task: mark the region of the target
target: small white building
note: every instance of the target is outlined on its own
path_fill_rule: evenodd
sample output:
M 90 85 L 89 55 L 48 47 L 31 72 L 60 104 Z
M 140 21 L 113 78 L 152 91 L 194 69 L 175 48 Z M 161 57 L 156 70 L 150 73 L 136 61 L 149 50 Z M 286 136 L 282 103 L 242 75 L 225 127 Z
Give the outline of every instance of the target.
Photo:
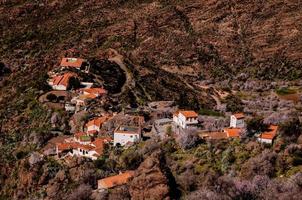
M 100 156 L 102 155 L 104 148 L 104 144 L 108 143 L 112 140 L 109 138 L 97 138 L 93 141 L 88 142 L 82 143 L 84 142 L 78 142 L 78 140 L 72 141 L 64 141 L 66 142 L 56 144 L 56 152 L 59 157 L 62 152 L 68 152 L 67 154 L 71 156 L 80 156 L 89 158 L 93 160 L 95 160 Z
M 75 112 L 76 108 L 75 104 L 69 103 L 65 103 L 65 111 L 70 112 Z
M 108 119 L 108 117 L 104 116 L 102 117 L 95 118 L 87 122 L 85 126 L 86 126 L 87 130 L 86 132 L 89 134 L 91 134 L 98 133 L 100 130 L 104 122 L 105 123 Z
M 189 128 L 191 126 L 196 126 L 198 123 L 198 114 L 194 111 L 177 111 L 173 116 L 173 121 L 176 125 L 185 129 Z
M 52 88 L 54 90 L 59 90 L 66 91 L 68 89 L 69 85 L 69 81 L 71 77 L 76 77 L 76 74 L 72 73 L 65 73 L 65 74 L 57 76 L 54 77 L 49 80 L 48 83 Z
M 87 73 L 89 72 L 90 66 L 89 62 L 85 59 L 79 58 L 62 58 L 60 65 L 63 68 L 72 68 L 85 71 Z
M 257 140 L 262 143 L 264 143 L 272 145 L 274 141 L 275 137 L 276 138 L 278 130 L 278 126 L 272 125 L 271 125 L 267 131 L 262 133 L 257 136 Z
M 141 138 L 141 130 L 139 127 L 121 126 L 117 128 L 114 133 L 114 146 L 118 145 L 118 144 L 122 146 L 126 145 L 126 144 L 138 142 Z
M 245 117 L 243 113 L 237 113 L 232 115 L 231 114 L 230 121 L 230 127 L 233 128 L 244 128 L 245 126 Z
M 107 91 L 103 88 L 84 88 L 83 90 L 82 88 L 82 93 L 85 95 L 96 95 L 94 96 L 99 97 L 107 94 Z

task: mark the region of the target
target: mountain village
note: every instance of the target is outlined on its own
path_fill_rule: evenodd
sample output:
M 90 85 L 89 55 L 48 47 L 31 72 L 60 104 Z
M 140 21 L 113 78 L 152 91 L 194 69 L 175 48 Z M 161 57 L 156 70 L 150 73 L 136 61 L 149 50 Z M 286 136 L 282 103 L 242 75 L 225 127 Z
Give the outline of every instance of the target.
M 229 126 L 223 127 L 219 130 L 212 131 L 208 131 L 204 129 L 201 123 L 203 116 L 192 110 L 182 110 L 172 101 L 150 102 L 146 109 L 152 114 L 152 119 L 145 120 L 145 117 L 139 114 L 139 108 L 134 111 L 130 109 L 119 112 L 105 111 L 95 112 L 100 106 L 104 105 L 110 95 L 103 85 L 93 82 L 82 81 L 80 74 L 89 74 L 91 66 L 87 60 L 79 58 L 62 58 L 61 65 L 48 73 L 49 77 L 48 84 L 54 90 L 44 95 L 43 102 L 51 106 L 58 104 L 64 104 L 60 108 L 71 115 L 70 121 L 77 129 L 72 132 L 70 136 L 64 135 L 59 135 L 51 140 L 49 142 L 44 149 L 44 156 L 52 156 L 56 159 L 61 160 L 68 160 L 69 157 L 76 156 L 85 157 L 92 160 L 97 160 L 109 147 L 122 148 L 127 148 L 151 137 L 158 137 L 162 140 L 169 137 L 177 138 L 185 136 L 193 132 L 198 134 L 199 137 L 204 140 L 228 140 L 239 139 L 245 135 L 246 129 L 245 119 L 248 117 L 243 113 L 225 113 L 229 118 Z M 98 180 L 98 189 L 101 190 L 107 189 L 124 184 L 134 175 L 133 171 L 121 172 L 117 175 Z M 268 145 L 272 145 L 278 133 L 278 125 L 271 124 L 266 131 L 259 133 L 255 135 L 257 141 Z M 88 110 L 91 112 L 90 117 L 84 119 L 84 124 L 78 124 L 77 115 Z M 91 102 L 97 102 L 97 104 L 91 104 Z

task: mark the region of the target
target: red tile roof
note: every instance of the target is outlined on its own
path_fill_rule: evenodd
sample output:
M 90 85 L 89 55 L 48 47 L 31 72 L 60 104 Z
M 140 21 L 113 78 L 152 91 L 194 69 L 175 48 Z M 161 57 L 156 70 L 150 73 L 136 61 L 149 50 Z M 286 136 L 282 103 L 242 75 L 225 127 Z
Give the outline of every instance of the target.
M 278 128 L 278 126 L 272 125 L 269 127 L 269 130 L 260 134 L 259 138 L 264 139 L 268 139 L 272 140 L 277 134 Z
M 223 130 L 227 133 L 227 137 L 235 138 L 240 137 L 240 133 L 242 129 L 240 128 L 226 128 Z
M 68 85 L 69 80 L 71 77 L 75 77 L 77 75 L 73 73 L 65 73 L 65 74 L 58 76 L 54 77 L 53 81 L 53 85 L 63 85 L 67 87 Z
M 61 151 L 68 150 L 73 148 L 73 144 L 75 143 L 68 143 L 62 142 L 64 143 L 58 143 L 56 144 L 59 151 Z
M 86 127 L 95 125 L 96 126 L 101 127 L 102 124 L 108 120 L 108 117 L 104 116 L 103 117 L 99 117 L 89 121 L 89 122 L 86 123 Z
M 97 96 L 93 94 L 84 94 L 86 95 L 81 95 L 77 98 L 84 101 L 87 100 L 95 99 Z
M 98 180 L 98 187 L 101 188 L 110 188 L 121 185 L 126 184 L 129 180 L 130 178 L 134 176 L 134 171 L 127 171 L 123 173 L 118 175 L 113 176 Z
M 178 115 L 180 113 L 186 117 L 187 118 L 193 118 L 198 117 L 198 115 L 195 111 L 187 110 L 179 110 L 181 111 L 176 111 L 178 112 L 174 113 L 174 115 Z
M 187 118 L 190 117 L 198 117 L 198 115 L 195 111 L 191 110 L 183 110 L 185 111 L 180 111 L 181 114 Z
M 102 95 L 107 93 L 107 91 L 103 88 L 85 88 L 87 89 L 83 89 L 83 91 L 91 94 L 98 95 Z
M 80 58 L 62 58 L 60 66 L 61 65 L 63 67 L 71 67 L 80 68 L 85 60 Z
M 77 143 L 75 143 L 73 147 L 76 148 L 78 148 L 89 151 L 94 150 L 92 149 L 96 148 L 90 145 L 85 145 Z
M 245 118 L 244 114 L 242 113 L 234 113 L 236 114 L 232 114 L 238 119 L 241 119 Z

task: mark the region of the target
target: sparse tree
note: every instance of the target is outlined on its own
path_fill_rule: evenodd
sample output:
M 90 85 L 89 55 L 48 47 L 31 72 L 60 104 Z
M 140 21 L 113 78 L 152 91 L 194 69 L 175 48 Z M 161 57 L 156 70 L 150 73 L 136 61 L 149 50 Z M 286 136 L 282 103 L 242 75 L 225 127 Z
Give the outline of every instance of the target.
M 263 119 L 262 117 L 257 117 L 253 118 L 249 120 L 247 120 L 246 124 L 247 136 L 250 137 L 254 136 L 256 134 L 266 131 L 268 129 L 268 125 L 266 124 L 264 124 Z
M 197 135 L 196 130 L 193 129 L 189 130 L 191 129 L 185 131 L 185 132 L 180 134 L 179 137 L 179 145 L 184 149 L 189 149 L 195 146 L 200 140 L 199 136 Z
M 234 95 L 228 95 L 225 100 L 226 106 L 226 110 L 229 112 L 235 113 L 236 112 L 242 112 L 244 108 L 243 103 L 240 98 Z
M 80 88 L 81 84 L 79 79 L 75 77 L 71 77 L 69 80 L 69 85 L 68 83 L 69 87 L 68 89 L 76 89 Z
M 287 122 L 281 125 L 280 128 L 281 136 L 287 140 L 288 141 L 296 141 L 301 134 L 302 132 L 302 124 L 298 118 L 299 117 L 296 117 L 290 121 Z
M 47 93 L 46 99 L 51 102 L 53 102 L 57 101 L 57 96 L 55 94 L 51 93 L 49 93 L 48 95 Z

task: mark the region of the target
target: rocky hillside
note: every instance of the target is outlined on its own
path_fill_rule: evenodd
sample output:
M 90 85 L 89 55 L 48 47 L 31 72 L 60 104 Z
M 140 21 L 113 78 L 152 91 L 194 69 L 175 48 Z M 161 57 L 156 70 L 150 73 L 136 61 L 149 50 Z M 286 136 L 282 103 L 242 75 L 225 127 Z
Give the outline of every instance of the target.
M 36 99 L 49 88 L 46 84 L 47 72 L 59 64 L 60 59 L 65 56 L 82 57 L 92 61 L 97 65 L 114 54 L 114 59 L 121 59 L 126 68 L 127 85 L 118 99 L 124 104 L 141 104 L 153 100 L 177 100 L 189 107 L 212 109 L 216 101 L 204 88 L 196 87 L 193 82 L 207 80 L 233 82 L 243 76 L 253 80 L 281 80 L 289 81 L 299 79 L 302 74 L 301 62 L 302 54 L 302 2 L 295 0 L 288 1 L 274 0 L 263 1 L 259 0 L 250 1 L 238 0 L 227 1 L 209 0 L 94 0 L 42 0 L 38 1 L 16 0 L 2 0 L 0 4 L 0 147 L 1 153 L 0 158 L 0 199 L 5 197 L 26 198 L 31 199 L 30 195 L 54 197 L 61 185 L 68 189 L 76 181 L 86 185 L 86 190 L 75 193 L 69 199 L 76 198 L 77 194 L 90 189 L 86 179 L 80 181 L 70 170 L 77 170 L 86 164 L 82 161 L 76 164 L 64 167 L 50 160 L 37 161 L 32 164 L 25 161 L 32 152 L 41 149 L 52 135 L 49 136 L 51 112 L 40 105 Z M 184 194 L 189 194 L 192 190 L 191 199 L 206 196 L 211 199 L 204 190 L 197 190 L 203 183 L 196 183 L 196 174 L 188 176 L 183 172 L 194 173 L 199 170 L 202 177 L 205 170 L 199 166 L 202 162 L 209 163 L 209 168 L 215 168 L 211 155 L 206 158 L 202 153 L 202 159 L 193 162 L 194 167 L 175 164 L 174 175 L 181 172 L 182 176 L 176 177 L 179 190 Z M 149 170 L 148 165 L 157 167 L 156 177 L 162 177 L 160 183 L 171 185 L 164 177 L 169 177 L 156 160 L 143 163 L 140 170 Z M 220 174 L 209 178 L 209 193 L 216 198 L 219 192 L 212 180 L 226 172 L 221 170 Z M 139 175 L 130 186 L 130 193 L 139 196 L 135 183 L 139 183 L 144 175 Z M 226 181 L 234 187 L 244 183 L 228 179 L 224 175 L 220 182 L 221 187 Z M 168 186 L 158 186 L 164 199 L 167 195 Z M 106 71 L 106 78 L 119 84 L 119 80 L 110 77 L 110 71 Z M 242 162 L 239 156 L 238 167 L 251 157 L 247 156 Z M 94 177 L 101 178 L 110 173 L 105 172 Z M 41 194 L 33 194 L 37 187 L 41 188 Z M 186 188 L 189 182 L 194 182 L 190 188 Z M 63 199 L 70 193 L 60 194 Z M 288 171 L 279 169 L 284 175 Z M 65 124 L 63 115 L 62 124 L 63 129 Z M 273 187 L 274 182 L 266 182 Z M 112 63 L 107 66 L 101 69 L 108 69 Z M 266 159 L 261 157 L 259 163 Z M 185 95 L 186 103 L 182 102 Z M 277 172 L 271 177 L 277 177 Z M 23 181 L 17 181 L 20 176 Z M 166 161 L 169 162 L 170 153 Z M 294 174 L 294 170 L 288 177 Z M 232 198 L 237 196 L 228 195 Z M 79 187 L 74 185 L 73 189 Z

